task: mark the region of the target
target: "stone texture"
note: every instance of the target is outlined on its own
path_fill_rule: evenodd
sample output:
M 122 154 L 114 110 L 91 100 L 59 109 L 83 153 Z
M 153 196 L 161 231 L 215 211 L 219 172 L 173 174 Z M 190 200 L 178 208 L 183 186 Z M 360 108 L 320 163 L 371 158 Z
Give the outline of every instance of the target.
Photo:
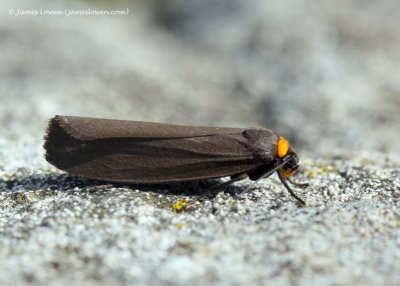
M 364 2 L 348 1 L 297 2 L 285 1 L 149 1 L 144 3 L 121 1 L 110 6 L 105 2 L 19 1 L 0 3 L 0 136 L 0 285 L 248 285 L 399 285 L 400 233 L 400 161 L 398 148 L 400 119 L 399 82 L 399 5 L 397 1 Z M 101 187 L 102 183 L 68 175 L 47 164 L 43 158 L 42 139 L 48 119 L 56 114 L 74 115 L 189 124 L 239 127 L 258 126 L 272 128 L 290 140 L 300 155 L 302 168 L 294 180 L 311 184 L 307 189 L 296 191 L 309 205 L 301 209 L 275 177 L 264 180 L 245 196 L 238 193 L 250 182 L 239 182 L 224 192 L 197 204 L 193 211 L 177 214 L 171 206 L 181 198 L 190 199 L 204 191 L 204 186 L 192 194 L 185 188 L 129 186 Z M 10 16 L 10 9 L 42 9 L 129 9 L 129 16 Z

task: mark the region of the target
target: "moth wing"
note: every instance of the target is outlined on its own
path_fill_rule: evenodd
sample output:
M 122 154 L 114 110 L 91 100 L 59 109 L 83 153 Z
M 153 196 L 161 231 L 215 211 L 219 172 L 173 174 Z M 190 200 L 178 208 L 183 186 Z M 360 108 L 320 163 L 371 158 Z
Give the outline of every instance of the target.
M 150 126 L 152 130 L 144 130 L 145 127 L 149 128 L 148 123 L 128 121 L 130 130 L 122 129 L 123 136 L 116 131 L 120 126 L 121 122 L 95 121 L 98 119 L 85 119 L 85 128 L 79 128 L 78 122 L 70 124 L 72 120 L 56 117 L 50 123 L 45 143 L 46 159 L 55 166 L 72 174 L 106 181 L 132 183 L 161 183 L 190 181 L 228 176 L 247 172 L 266 162 L 255 161 L 252 151 L 247 148 L 248 140 L 242 134 L 243 129 L 232 128 L 192 127 L 182 130 L 182 126 L 171 125 L 155 126 Z M 89 131 L 90 124 L 105 126 L 103 130 Z M 101 133 L 105 128 L 108 137 Z M 165 128 L 169 130 L 169 134 L 165 133 Z
M 234 134 L 242 131 L 245 129 L 235 128 L 205 127 L 198 127 L 168 124 L 136 121 L 105 119 L 85 117 L 64 116 L 56 115 L 50 122 L 50 131 L 52 125 L 57 125 L 65 130 L 69 134 L 75 138 L 83 140 L 117 138 L 127 138 L 131 137 L 140 138 L 176 138 L 189 137 L 204 136 L 216 134 Z

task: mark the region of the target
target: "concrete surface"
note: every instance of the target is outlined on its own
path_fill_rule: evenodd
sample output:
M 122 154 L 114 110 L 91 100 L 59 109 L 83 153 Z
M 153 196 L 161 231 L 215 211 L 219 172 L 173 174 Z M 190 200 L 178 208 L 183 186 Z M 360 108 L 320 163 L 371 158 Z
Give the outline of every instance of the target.
M 287 1 L 191 1 L 178 0 L 137 2 L 118 1 L 111 6 L 105 2 L 18 1 L 0 3 L 0 260 L 0 285 L 335 285 L 400 285 L 400 160 L 399 156 L 400 94 L 399 1 L 360 2 L 354 1 L 291 2 Z M 48 119 L 56 114 L 74 115 L 189 124 L 239 127 L 258 126 L 272 128 L 290 140 L 300 155 L 302 168 L 294 180 L 311 184 L 306 190 L 295 188 L 298 195 L 307 201 L 308 207 L 300 208 L 275 177 L 263 181 L 246 195 L 238 194 L 249 182 L 238 182 L 225 192 L 197 204 L 192 212 L 176 213 L 171 206 L 182 198 L 190 199 L 204 191 L 204 185 L 191 194 L 185 186 L 117 186 L 106 188 L 99 182 L 68 175 L 47 164 L 43 158 L 42 139 Z M 127 16 L 47 16 L 11 15 L 10 9 L 42 9 L 128 9 Z

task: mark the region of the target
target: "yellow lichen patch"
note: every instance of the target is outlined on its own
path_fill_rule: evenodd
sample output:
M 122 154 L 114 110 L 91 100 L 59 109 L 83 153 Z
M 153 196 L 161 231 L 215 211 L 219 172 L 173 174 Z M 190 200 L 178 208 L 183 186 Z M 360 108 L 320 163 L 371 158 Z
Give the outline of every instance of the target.
M 321 174 L 325 174 L 335 172 L 337 171 L 337 168 L 335 166 L 323 164 L 316 164 L 316 168 L 317 167 L 321 170 L 317 173 Z
M 176 211 L 174 212 L 180 213 L 184 212 L 184 207 L 187 205 L 188 201 L 186 199 L 182 198 L 177 201 L 177 202 L 172 205 L 172 208 Z
M 177 222 L 176 224 L 175 222 L 175 226 L 179 228 L 181 228 L 185 225 L 183 223 Z
M 287 140 L 280 136 L 277 145 L 277 151 L 279 158 L 283 158 L 287 153 L 289 149 L 289 144 Z
M 317 177 L 317 173 L 313 170 L 310 169 L 302 171 L 302 173 L 304 173 L 307 177 L 311 178 L 315 178 Z
M 324 164 L 315 164 L 312 169 L 308 169 L 303 171 L 304 174 L 311 178 L 315 178 L 320 175 L 323 175 L 335 172 L 337 171 L 337 168 L 333 166 Z

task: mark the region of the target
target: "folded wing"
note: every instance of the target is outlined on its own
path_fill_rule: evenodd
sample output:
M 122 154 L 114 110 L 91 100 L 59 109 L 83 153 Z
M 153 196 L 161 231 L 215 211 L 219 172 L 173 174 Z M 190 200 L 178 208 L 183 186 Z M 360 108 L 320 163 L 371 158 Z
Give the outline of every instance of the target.
M 55 166 L 72 174 L 83 176 L 90 178 L 114 182 L 137 183 L 158 183 L 179 182 L 221 177 L 244 173 L 262 164 L 253 159 L 253 154 L 247 147 L 247 139 L 242 135 L 243 129 L 233 128 L 197 127 L 141 122 L 58 116 L 50 121 L 45 143 L 46 159 Z

